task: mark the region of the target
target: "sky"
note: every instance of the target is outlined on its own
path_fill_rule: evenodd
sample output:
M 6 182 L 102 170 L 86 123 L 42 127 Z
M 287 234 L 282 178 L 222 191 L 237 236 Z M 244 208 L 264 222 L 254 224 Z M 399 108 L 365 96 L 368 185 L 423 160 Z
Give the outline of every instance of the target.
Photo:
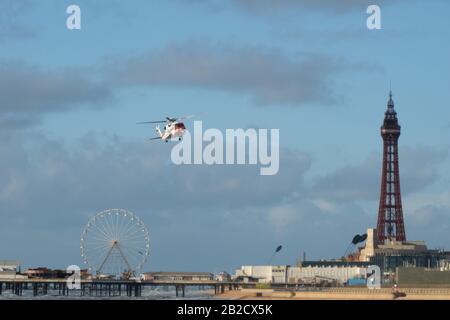
M 271 262 L 292 265 L 306 252 L 307 259 L 340 258 L 354 235 L 376 225 L 380 184 L 382 140 L 379 132 L 391 87 L 402 131 L 399 143 L 401 182 L 407 240 L 425 240 L 430 248 L 450 248 L 450 175 L 449 164 L 450 108 L 450 84 L 449 2 L 442 0 L 424 1 L 410 0 L 322 0 L 154 0 L 150 1 L 86 0 L 1 0 L 0 5 L 0 216 L 0 259 L 19 259 L 25 267 L 45 266 L 62 268 L 75 263 L 83 267 L 80 255 L 80 234 L 90 218 L 106 208 L 126 208 L 142 218 L 150 231 L 151 253 L 144 270 L 231 271 L 245 264 L 266 264 L 277 246 L 284 245 Z M 275 176 L 260 176 L 258 167 L 250 165 L 221 166 L 175 165 L 170 161 L 171 144 L 147 142 L 155 134 L 152 126 L 137 126 L 136 122 L 192 114 L 207 128 L 275 128 L 280 130 L 280 171 Z M 382 30 L 369 30 L 366 26 L 368 4 L 378 4 L 381 9 Z M 81 30 L 66 29 L 67 7 L 73 3 L 81 7 Z

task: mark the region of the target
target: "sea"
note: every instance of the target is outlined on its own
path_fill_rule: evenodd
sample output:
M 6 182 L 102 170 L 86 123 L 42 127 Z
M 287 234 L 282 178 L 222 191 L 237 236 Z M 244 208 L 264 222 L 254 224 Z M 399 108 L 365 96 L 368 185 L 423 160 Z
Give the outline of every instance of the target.
M 182 300 L 217 300 L 217 296 L 214 295 L 214 290 L 208 289 L 200 289 L 193 287 L 187 287 L 185 290 L 185 297 L 176 297 L 176 290 L 172 287 L 149 287 L 143 286 L 140 297 L 128 297 L 123 291 L 121 296 L 110 296 L 106 295 L 90 296 L 81 296 L 80 290 L 70 290 L 68 295 L 64 296 L 59 295 L 58 290 L 49 289 L 46 295 L 33 296 L 33 290 L 23 290 L 22 296 L 16 295 L 9 290 L 3 289 L 2 295 L 0 295 L 0 300 L 71 300 L 75 299 L 80 300 Z

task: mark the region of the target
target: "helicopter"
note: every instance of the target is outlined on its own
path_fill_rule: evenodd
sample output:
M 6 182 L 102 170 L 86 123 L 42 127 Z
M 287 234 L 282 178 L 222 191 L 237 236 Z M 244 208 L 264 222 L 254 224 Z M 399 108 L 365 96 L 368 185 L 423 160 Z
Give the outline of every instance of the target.
M 150 138 L 149 140 L 163 140 L 167 142 L 171 139 L 179 138 L 177 140 L 181 141 L 184 134 L 186 128 L 182 120 L 188 119 L 193 117 L 193 115 L 188 115 L 190 116 L 185 116 L 177 118 L 166 117 L 166 120 L 151 121 L 143 122 L 138 122 L 137 124 L 159 124 L 164 123 L 163 132 L 160 128 L 159 125 L 157 125 L 155 129 L 159 137 Z

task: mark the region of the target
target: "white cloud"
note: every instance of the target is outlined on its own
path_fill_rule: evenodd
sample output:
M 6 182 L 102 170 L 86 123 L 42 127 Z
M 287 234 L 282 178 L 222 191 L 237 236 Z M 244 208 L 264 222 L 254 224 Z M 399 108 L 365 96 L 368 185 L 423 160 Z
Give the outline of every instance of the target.
M 247 96 L 257 105 L 284 105 L 297 106 L 311 103 L 332 104 L 341 99 L 333 90 L 333 78 L 343 72 L 361 69 L 363 65 L 353 65 L 342 59 L 334 58 L 326 55 L 302 52 L 293 57 L 289 57 L 281 51 L 262 47 L 236 47 L 224 44 L 214 44 L 204 41 L 191 41 L 183 44 L 175 45 L 124 60 L 116 60 L 106 68 L 107 72 L 111 72 L 111 78 L 116 80 L 118 86 L 145 86 L 183 88 L 199 88 L 207 90 L 217 90 Z
M 269 222 L 273 225 L 278 232 L 282 232 L 286 227 L 295 223 L 300 223 L 301 219 L 301 212 L 299 212 L 299 208 L 292 205 L 282 205 L 280 206 L 276 206 L 268 209 L 268 218 Z

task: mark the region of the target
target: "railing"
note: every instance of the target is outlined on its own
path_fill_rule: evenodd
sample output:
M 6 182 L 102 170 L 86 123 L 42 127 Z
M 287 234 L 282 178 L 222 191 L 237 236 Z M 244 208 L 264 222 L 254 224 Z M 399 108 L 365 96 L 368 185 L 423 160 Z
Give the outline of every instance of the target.
M 328 288 L 325 287 L 321 288 L 316 288 L 319 290 L 309 290 L 307 291 L 328 292 L 333 293 L 354 294 L 389 294 L 393 292 L 390 288 L 373 289 L 363 288 Z M 398 291 L 404 293 L 409 294 L 426 295 L 430 294 L 431 295 L 450 295 L 450 288 L 399 288 Z

